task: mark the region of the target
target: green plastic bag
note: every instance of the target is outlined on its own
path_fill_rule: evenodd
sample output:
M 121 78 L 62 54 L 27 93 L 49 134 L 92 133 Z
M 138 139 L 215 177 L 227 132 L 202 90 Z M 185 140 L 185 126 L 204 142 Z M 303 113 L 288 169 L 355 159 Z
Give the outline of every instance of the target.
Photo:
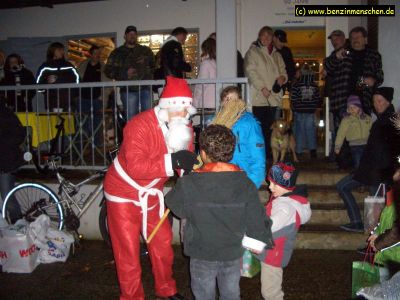
M 393 203 L 390 205 L 385 207 L 382 212 L 380 218 L 380 222 L 375 232 L 378 236 L 392 227 L 394 222 L 396 218 L 396 211 Z M 388 250 L 378 251 L 375 255 L 375 262 L 379 264 L 386 264 L 391 261 L 392 262 L 400 263 L 400 245 L 392 248 L 386 249 Z
M 356 292 L 364 287 L 368 287 L 380 282 L 380 274 L 379 267 L 373 265 L 367 262 L 355 261 L 352 266 L 352 298 L 356 298 Z
M 243 254 L 242 259 L 242 263 L 241 276 L 251 278 L 258 274 L 260 272 L 261 268 L 260 262 L 250 251 L 246 249 Z

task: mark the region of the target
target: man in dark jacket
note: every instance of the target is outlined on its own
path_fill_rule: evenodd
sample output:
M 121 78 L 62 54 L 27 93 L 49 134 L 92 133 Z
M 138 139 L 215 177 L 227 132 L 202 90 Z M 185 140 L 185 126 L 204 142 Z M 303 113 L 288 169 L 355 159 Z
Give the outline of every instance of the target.
M 286 70 L 288 76 L 288 80 L 285 86 L 288 90 L 290 90 L 290 86 L 295 76 L 296 71 L 295 66 L 295 64 L 292 52 L 290 48 L 284 45 L 287 43 L 287 36 L 285 31 L 281 30 L 275 30 L 274 33 L 273 40 L 273 44 L 277 50 L 281 55 L 284 61 Z
M 186 29 L 182 27 L 177 27 L 171 32 L 171 36 L 166 40 L 161 49 L 161 56 L 160 54 L 161 64 L 160 62 L 162 72 L 158 72 L 165 77 L 169 75 L 180 78 L 185 78 L 185 72 L 191 72 L 191 67 L 189 63 L 185 62 L 183 53 L 182 46 L 185 42 L 188 33 Z
M 15 176 L 13 173 L 24 163 L 23 156 L 20 146 L 24 140 L 25 136 L 25 131 L 17 117 L 13 112 L 6 107 L 4 99 L 0 97 L 0 145 L 1 143 L 0 152 L 0 197 L 4 200 L 9 191 L 14 187 L 15 181 Z M 18 203 L 15 201 L 9 201 L 10 220 L 13 222 L 17 220 L 20 212 Z
M 350 219 L 350 223 L 340 227 L 344 230 L 362 232 L 363 228 L 360 212 L 354 197 L 351 192 L 354 189 L 364 185 L 368 186 L 370 194 L 374 195 L 380 183 L 388 184 L 392 184 L 392 177 L 395 171 L 397 158 L 396 157 L 400 151 L 400 145 L 399 136 L 396 132 L 396 129 L 391 119 L 395 116 L 394 108 L 391 102 L 393 98 L 394 89 L 390 87 L 380 87 L 374 92 L 373 99 L 374 108 L 377 115 L 377 120 L 373 123 L 367 143 L 365 148 L 358 168 L 355 173 L 347 176 L 340 180 L 337 184 L 337 189 L 341 197 L 346 205 L 348 214 Z
M 332 79 L 331 86 L 330 111 L 340 119 L 342 114 L 346 109 L 348 96 L 353 94 L 359 96 L 362 102 L 363 107 L 363 111 L 369 114 L 371 113 L 371 99 L 374 88 L 378 87 L 383 81 L 383 75 L 381 55 L 376 51 L 368 47 L 367 42 L 367 31 L 362 27 L 355 27 L 350 31 L 349 35 L 351 47 L 347 49 L 343 47 L 332 53 L 324 62 L 324 67 L 327 73 Z
M 104 69 L 104 72 L 107 77 L 118 81 L 129 80 L 152 80 L 155 66 L 155 60 L 153 52 L 149 47 L 141 45 L 137 42 L 138 39 L 137 28 L 131 25 L 126 28 L 124 37 L 125 43 L 111 52 Z M 127 121 L 132 117 L 139 113 L 139 103 L 140 105 L 140 112 L 146 111 L 152 107 L 150 86 L 130 86 L 128 87 L 121 87 L 121 99 L 123 103 Z
M 229 129 L 221 125 L 210 125 L 200 134 L 200 142 L 201 156 L 204 166 L 196 171 L 179 179 L 175 187 L 166 197 L 167 206 L 180 218 L 187 220 L 184 226 L 184 251 L 190 258 L 191 288 L 196 299 L 215 299 L 215 288 L 217 279 L 221 299 L 240 299 L 239 281 L 240 277 L 241 259 L 243 254 L 242 241 L 245 234 L 263 243 L 268 248 L 272 247 L 271 221 L 266 215 L 259 200 L 257 190 L 253 183 L 247 178 L 246 174 L 236 166 L 228 163 L 232 158 L 235 147 L 235 137 Z

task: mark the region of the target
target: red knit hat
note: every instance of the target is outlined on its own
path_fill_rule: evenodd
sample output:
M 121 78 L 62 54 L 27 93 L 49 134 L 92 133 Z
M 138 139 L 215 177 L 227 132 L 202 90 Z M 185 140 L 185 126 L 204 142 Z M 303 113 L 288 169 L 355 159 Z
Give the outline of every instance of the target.
M 166 85 L 163 90 L 162 94 L 161 94 L 158 106 L 163 109 L 186 108 L 190 109 L 194 108 L 192 104 L 193 99 L 191 90 L 189 86 L 186 81 L 186 80 L 170 76 L 167 76 L 166 81 Z

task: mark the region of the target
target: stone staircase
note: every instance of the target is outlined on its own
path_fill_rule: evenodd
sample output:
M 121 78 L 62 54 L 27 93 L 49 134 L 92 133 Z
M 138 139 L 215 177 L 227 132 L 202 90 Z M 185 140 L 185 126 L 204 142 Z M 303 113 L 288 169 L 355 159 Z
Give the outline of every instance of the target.
M 309 222 L 302 226 L 297 237 L 296 248 L 301 249 L 354 250 L 364 246 L 368 235 L 361 233 L 354 233 L 341 230 L 339 226 L 349 222 L 345 206 L 338 194 L 336 190 L 335 184 L 349 172 L 336 170 L 334 163 L 329 163 L 321 159 L 317 160 L 300 163 L 296 166 L 300 173 L 296 184 L 307 184 L 308 198 L 311 204 L 312 212 L 312 216 Z M 359 192 L 355 191 L 354 195 L 359 205 L 360 209 L 363 209 L 363 199 L 367 196 L 367 192 Z M 267 200 L 269 196 L 267 185 L 262 185 L 260 192 L 260 197 L 263 202 Z

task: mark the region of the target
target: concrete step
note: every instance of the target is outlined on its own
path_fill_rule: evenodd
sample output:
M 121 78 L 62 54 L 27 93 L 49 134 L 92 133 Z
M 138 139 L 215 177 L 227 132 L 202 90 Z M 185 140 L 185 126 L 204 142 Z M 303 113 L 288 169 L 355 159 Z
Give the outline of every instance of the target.
M 347 211 L 343 209 L 313 209 L 313 206 L 312 209 L 312 214 L 311 218 L 308 223 L 309 224 L 321 224 L 342 225 L 350 222 L 347 213 Z
M 337 191 L 334 186 L 311 185 L 307 185 L 308 196 L 307 197 L 310 203 L 315 205 L 322 204 L 342 205 L 344 209 L 344 204 Z M 356 199 L 358 204 L 360 205 L 364 202 L 364 198 L 368 195 L 368 191 L 360 191 L 354 190 L 353 194 Z M 269 198 L 269 193 L 267 185 L 262 185 L 259 192 L 260 199 L 264 204 Z
M 297 180 L 297 184 L 301 184 L 325 186 L 335 186 L 337 182 L 347 175 L 348 175 L 348 172 L 343 171 L 335 170 L 330 171 L 326 170 L 315 171 L 311 170 L 300 170 L 299 176 L 298 176 Z
M 308 200 L 313 204 L 342 204 L 344 208 L 343 200 L 341 199 L 337 190 L 335 186 L 313 185 L 307 185 L 308 195 Z M 353 194 L 359 205 L 364 202 L 364 198 L 368 195 L 368 191 L 354 190 Z
M 347 232 L 342 230 L 336 226 L 321 224 L 308 224 L 302 226 L 297 236 L 295 247 L 297 249 L 312 249 L 335 250 L 355 250 L 364 247 L 368 235 L 361 233 L 357 233 Z

